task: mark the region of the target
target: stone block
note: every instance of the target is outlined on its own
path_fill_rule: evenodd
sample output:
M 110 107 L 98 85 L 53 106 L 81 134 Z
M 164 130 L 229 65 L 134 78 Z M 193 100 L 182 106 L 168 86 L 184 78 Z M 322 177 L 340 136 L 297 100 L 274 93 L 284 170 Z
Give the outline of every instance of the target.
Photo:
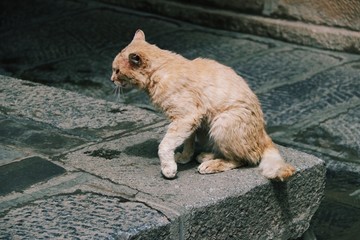
M 0 218 L 0 239 L 7 239 L 29 238 L 38 239 L 43 239 L 47 238 L 54 239 L 142 239 L 170 239 L 169 230 L 169 221 L 164 215 L 140 202 L 130 202 L 125 199 L 105 196 L 91 193 L 76 193 L 78 194 L 61 195 L 34 201 L 32 204 L 13 209 L 7 212 L 5 216 Z
M 45 159 L 38 157 L 31 157 L 20 161 L 11 163 L 0 167 L 0 183 L 1 181 L 0 190 L 0 196 L 8 194 L 14 191 L 19 192 L 36 183 L 47 180 L 57 175 L 65 173 L 65 169 Z
M 178 178 L 171 180 L 164 179 L 160 173 L 159 161 L 157 157 L 157 147 L 165 129 L 159 128 L 155 130 L 146 130 L 87 147 L 68 154 L 61 160 L 66 164 L 109 180 L 114 183 L 135 189 L 139 192 L 132 197 L 127 196 L 129 200 L 142 202 L 164 214 L 183 239 L 225 239 L 231 237 L 238 239 L 255 239 L 259 238 L 270 239 L 286 239 L 300 237 L 308 228 L 312 217 L 322 200 L 325 183 L 325 167 L 322 161 L 310 155 L 280 146 L 280 150 L 286 160 L 296 167 L 298 173 L 289 181 L 284 183 L 268 181 L 258 172 L 257 168 L 242 168 L 218 174 L 208 175 L 201 175 L 196 172 L 196 163 L 192 162 L 188 164 L 179 166 Z

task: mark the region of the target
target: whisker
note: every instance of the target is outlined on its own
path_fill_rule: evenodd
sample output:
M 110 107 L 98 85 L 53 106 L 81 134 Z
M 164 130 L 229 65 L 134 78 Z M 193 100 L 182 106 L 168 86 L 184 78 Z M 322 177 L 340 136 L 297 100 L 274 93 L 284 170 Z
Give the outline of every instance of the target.
M 121 100 L 123 97 L 123 90 L 121 86 L 119 85 L 115 85 L 114 90 L 113 88 L 113 93 L 116 99 L 116 101 L 121 101 Z
M 113 92 L 114 96 L 118 95 L 117 94 L 117 89 L 119 87 L 115 85 L 112 92 Z
M 122 87 L 118 86 L 117 91 L 117 101 L 120 101 L 122 97 L 121 94 L 121 88 Z
M 124 96 L 124 92 L 122 87 L 120 87 L 120 95 L 123 96 Z

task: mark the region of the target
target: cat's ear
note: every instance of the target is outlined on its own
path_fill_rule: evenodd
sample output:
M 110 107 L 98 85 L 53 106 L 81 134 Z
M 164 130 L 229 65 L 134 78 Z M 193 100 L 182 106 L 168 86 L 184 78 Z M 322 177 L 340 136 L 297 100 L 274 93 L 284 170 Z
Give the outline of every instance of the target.
M 140 29 L 138 29 L 135 34 L 133 40 L 141 40 L 145 41 L 145 36 L 144 32 Z
M 128 57 L 129 59 L 129 63 L 130 61 L 131 66 L 136 67 L 140 67 L 142 63 L 142 60 L 140 56 L 136 53 L 130 53 Z

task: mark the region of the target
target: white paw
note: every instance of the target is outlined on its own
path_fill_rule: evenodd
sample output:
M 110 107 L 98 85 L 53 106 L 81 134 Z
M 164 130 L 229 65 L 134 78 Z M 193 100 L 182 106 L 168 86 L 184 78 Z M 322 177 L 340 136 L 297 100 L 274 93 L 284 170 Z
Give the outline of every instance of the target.
M 161 164 L 161 171 L 164 176 L 165 177 L 171 179 L 176 177 L 177 169 L 177 165 L 174 161 L 173 163 L 171 162 L 166 162 L 168 163 Z
M 175 160 L 176 162 L 181 164 L 185 164 L 189 162 L 190 162 L 191 158 L 192 157 L 188 155 L 183 153 L 177 152 L 175 155 Z

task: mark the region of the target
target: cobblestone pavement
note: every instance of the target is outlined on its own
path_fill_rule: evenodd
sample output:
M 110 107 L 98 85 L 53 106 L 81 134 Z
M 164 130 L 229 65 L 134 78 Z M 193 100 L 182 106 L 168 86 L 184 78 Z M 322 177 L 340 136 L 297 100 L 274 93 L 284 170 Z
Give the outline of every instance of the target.
M 143 29 L 149 42 L 154 43 L 160 47 L 177 52 L 189 58 L 202 57 L 211 58 L 230 66 L 246 79 L 261 101 L 266 118 L 268 131 L 277 143 L 311 153 L 326 160 L 328 170 L 326 194 L 323 202 L 313 221 L 312 226 L 319 239 L 352 239 L 360 234 L 360 59 L 360 55 L 355 55 L 321 50 L 288 44 L 283 42 L 237 33 L 205 28 L 149 14 L 132 11 L 93 1 L 53 1 L 37 0 L 30 3 L 18 0 L 0 2 L 0 74 L 10 76 L 76 92 L 94 98 L 135 105 L 147 110 L 159 122 L 153 108 L 143 93 L 133 90 L 126 92 L 120 97 L 114 96 L 112 84 L 109 80 L 111 72 L 111 63 L 116 53 L 130 41 L 136 29 Z M 84 139 L 75 136 L 70 132 L 62 132 L 55 128 L 45 130 L 51 132 L 51 137 L 43 141 L 35 142 L 45 134 L 38 122 L 25 118 L 6 117 L 8 109 L 2 102 L 0 106 L 1 128 L 0 166 L 27 154 L 18 150 L 19 145 L 25 149 L 34 149 L 43 154 L 56 154 L 69 147 L 84 144 Z M 59 117 L 54 124 L 63 128 L 74 129 L 66 125 L 76 124 L 76 129 L 89 139 L 96 139 L 98 134 L 106 136 L 107 131 L 124 131 L 115 127 L 117 123 L 105 123 L 114 127 L 90 133 L 85 130 L 88 119 L 80 118 L 83 122 L 64 122 Z M 42 121 L 51 114 L 61 116 L 60 109 L 45 109 L 33 114 Z M 52 166 L 46 166 L 50 169 L 48 178 L 60 174 L 62 170 Z M 105 116 L 98 119 L 90 119 L 99 124 L 110 119 Z M 25 128 L 35 134 L 31 138 L 23 132 Z M 117 111 L 114 102 L 107 114 Z M 56 207 L 56 201 L 65 201 L 66 196 L 51 203 Z M 42 159 L 32 159 L 36 166 Z M 6 129 L 14 129 L 9 137 Z M 92 204 L 92 195 L 85 198 Z M 165 221 L 160 217 L 154 216 L 159 222 Z M 134 127 L 135 122 L 128 122 L 129 126 Z M 25 179 L 23 185 L 32 184 Z M 89 111 L 96 111 L 88 104 Z M 56 118 L 47 118 L 52 122 Z M 107 201 L 106 196 L 100 201 Z

